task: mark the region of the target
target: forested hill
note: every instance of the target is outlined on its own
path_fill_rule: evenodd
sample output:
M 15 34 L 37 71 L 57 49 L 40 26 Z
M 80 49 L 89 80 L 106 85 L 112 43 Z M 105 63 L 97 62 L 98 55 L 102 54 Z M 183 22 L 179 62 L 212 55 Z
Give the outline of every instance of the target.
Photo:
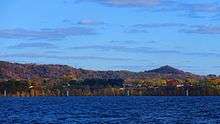
M 177 78 L 179 79 L 192 78 L 194 79 L 201 78 L 201 76 L 196 75 L 176 69 L 172 67 L 168 66 L 164 66 L 160 68 L 143 72 L 139 72 L 119 71 L 96 71 L 90 70 L 78 69 L 65 65 L 47 65 L 27 64 L 11 63 L 3 61 L 0 61 L 0 78 L 5 79 L 23 79 L 44 78 L 50 79 L 55 78 L 63 78 L 84 79 L 90 79 L 94 78 L 107 79 L 140 79 L 159 78 L 163 77 L 164 78 Z
M 66 96 L 70 95 L 87 96 L 96 96 L 103 95 L 101 96 L 116 95 L 163 95 L 161 96 L 174 95 L 220 95 L 220 77 L 215 75 L 202 76 L 183 71 L 169 66 L 164 66 L 157 69 L 141 72 L 119 71 L 98 71 L 90 70 L 78 69 L 65 65 L 48 65 L 26 64 L 13 63 L 1 61 L 0 64 L 0 96 Z

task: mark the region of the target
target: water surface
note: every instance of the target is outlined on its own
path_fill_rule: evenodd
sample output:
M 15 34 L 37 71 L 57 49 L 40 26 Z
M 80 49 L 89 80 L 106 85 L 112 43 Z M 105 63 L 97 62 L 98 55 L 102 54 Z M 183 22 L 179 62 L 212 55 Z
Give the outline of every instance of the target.
M 159 124 L 174 123 L 184 124 L 187 123 L 220 123 L 220 97 L 34 97 L 30 98 L 2 97 L 0 99 L 0 123 L 19 123 L 26 124 L 33 123 L 77 123 L 87 124 L 94 123 L 101 123 L 118 124 L 122 123 L 126 124 L 145 123 Z

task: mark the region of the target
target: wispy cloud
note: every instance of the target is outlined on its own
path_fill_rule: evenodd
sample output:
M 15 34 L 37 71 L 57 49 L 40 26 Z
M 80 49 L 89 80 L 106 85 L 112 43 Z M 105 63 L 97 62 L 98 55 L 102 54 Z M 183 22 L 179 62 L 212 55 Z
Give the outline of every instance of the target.
M 174 27 L 181 28 L 177 30 L 180 32 L 185 33 L 204 34 L 210 34 L 208 35 L 215 34 L 220 34 L 220 26 L 215 26 L 199 25 L 189 25 L 182 23 L 151 23 L 147 24 L 136 24 L 129 27 L 125 31 L 125 32 L 130 33 L 147 33 L 147 29 L 152 28 L 170 28 Z
M 92 35 L 96 34 L 95 30 L 90 28 L 78 27 L 68 27 L 66 28 L 47 28 L 38 30 L 26 29 L 21 28 L 11 29 L 1 29 L 0 32 L 0 38 L 17 39 L 31 39 L 35 40 L 42 39 L 61 39 L 72 36 L 90 35 Z
M 124 1 L 120 0 L 107 0 L 103 3 L 108 4 L 119 6 L 149 6 L 156 5 L 160 4 L 161 0 L 134 0 L 136 1 L 132 0 L 122 0 Z
M 120 6 L 124 7 L 122 6 L 127 7 L 140 7 L 151 6 L 160 4 L 160 1 L 162 0 L 79 0 L 81 1 L 96 2 L 109 6 L 115 6 L 122 7 Z
M 220 5 L 217 3 L 212 3 L 206 2 L 208 3 L 178 3 L 177 8 L 178 6 L 177 10 L 183 10 L 181 11 L 187 10 L 191 12 L 208 12 L 212 13 L 215 12 L 219 12 L 220 10 Z
M 127 29 L 123 32 L 128 33 L 134 34 L 139 33 L 147 33 L 149 32 L 145 29 L 134 28 L 131 28 Z
M 220 53 L 214 52 L 187 52 L 189 53 L 184 53 L 184 55 L 197 56 L 204 57 L 211 56 L 216 57 L 220 57 Z
M 175 50 L 167 50 L 155 49 L 151 47 L 136 47 L 120 46 L 110 46 L 98 45 L 94 45 L 92 46 L 82 46 L 72 47 L 69 49 L 78 50 L 86 50 L 90 49 L 104 51 L 109 51 L 124 52 L 139 53 L 143 53 L 147 54 L 146 53 L 160 54 L 164 54 L 171 53 L 169 54 L 176 53 L 180 53 L 179 51 Z
M 199 2 L 192 1 L 188 1 L 170 0 L 80 0 L 81 2 L 85 1 L 90 2 L 96 2 L 107 6 L 118 7 L 131 7 L 140 8 L 156 12 L 169 12 L 179 11 L 189 13 L 218 13 L 220 10 L 220 4 L 219 2 L 205 1 L 197 1 Z
M 111 42 L 109 43 L 118 44 L 133 44 L 137 42 L 133 40 L 112 40 L 108 42 Z
M 12 54 L 8 53 L 2 53 L 1 52 L 0 57 L 5 58 L 23 58 L 32 59 L 43 58 L 50 59 L 71 60 L 94 60 L 111 61 L 129 61 L 134 59 L 128 58 L 122 58 L 110 57 L 94 56 L 65 56 L 57 55 L 53 55 L 42 53 L 10 53 Z
M 81 25 L 101 25 L 106 24 L 104 22 L 100 22 L 90 19 L 83 19 L 79 21 L 78 24 Z
M 175 49 L 161 49 L 150 47 L 138 47 L 120 46 L 116 46 L 110 45 L 112 46 L 102 45 L 93 45 L 89 46 L 80 46 L 70 47 L 70 49 L 75 50 L 98 50 L 107 52 L 108 51 L 123 52 L 127 53 L 131 53 L 152 54 L 159 54 L 163 55 L 164 54 L 169 54 L 167 55 L 173 54 L 185 56 L 197 56 L 204 57 L 209 56 L 216 57 L 220 57 L 220 53 L 214 52 L 185 52 Z
M 143 41 L 129 40 L 111 40 L 113 41 L 108 41 L 112 44 L 125 44 L 123 45 L 128 44 L 138 44 L 142 43 L 149 44 L 154 44 L 157 42 L 155 41 Z
M 185 25 L 185 27 L 189 26 L 183 23 L 173 23 L 169 22 L 171 23 L 146 23 L 140 24 L 142 23 L 138 24 L 132 25 L 126 28 L 124 32 L 127 33 L 148 33 L 150 29 L 157 28 L 176 28 L 174 27 L 179 28 L 181 27 L 182 29 Z
M 214 33 L 214 35 L 218 34 L 219 36 L 220 32 L 220 26 L 192 26 L 192 27 L 184 29 L 181 29 L 180 32 L 187 33 L 202 34 L 206 34 L 213 35 Z
M 155 28 L 170 27 L 183 27 L 187 25 L 183 23 L 149 23 L 147 24 L 136 24 L 131 27 L 142 28 Z
M 119 46 L 111 46 L 97 45 L 93 45 L 91 46 L 78 46 L 72 47 L 69 49 L 78 50 L 86 50 L 90 49 L 104 51 L 111 51 L 126 52 L 136 52 L 134 51 L 138 52 L 142 51 L 142 52 L 148 49 L 152 49 L 148 47 L 139 47 L 135 48 L 135 47 Z
M 32 43 L 22 43 L 15 45 L 7 47 L 10 48 L 15 49 L 30 48 L 47 48 L 45 49 L 57 48 L 57 46 L 55 44 L 43 42 L 34 42 Z

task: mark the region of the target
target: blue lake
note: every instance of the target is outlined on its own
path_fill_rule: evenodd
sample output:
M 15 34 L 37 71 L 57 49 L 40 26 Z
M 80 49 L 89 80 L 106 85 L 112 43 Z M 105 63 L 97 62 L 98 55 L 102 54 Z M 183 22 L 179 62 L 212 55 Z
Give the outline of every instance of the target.
M 94 123 L 121 124 L 119 123 L 128 124 L 150 123 L 154 124 L 179 123 L 177 124 L 194 123 L 209 123 L 211 124 L 216 123 L 220 123 L 220 97 L 34 97 L 30 98 L 2 97 L 0 99 L 0 123 L 7 123 L 5 124 L 18 123 L 26 124 L 35 123 L 58 123 L 56 124 L 65 123 L 69 124 L 76 123 L 89 124 Z

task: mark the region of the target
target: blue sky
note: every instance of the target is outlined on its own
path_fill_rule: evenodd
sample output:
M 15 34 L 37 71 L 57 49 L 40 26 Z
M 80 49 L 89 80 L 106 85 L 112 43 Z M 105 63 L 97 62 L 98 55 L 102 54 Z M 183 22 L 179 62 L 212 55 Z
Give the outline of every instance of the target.
M 1 15 L 0 24 L 0 60 L 25 63 L 54 64 L 66 64 L 75 67 L 80 68 L 100 70 L 119 70 L 142 71 L 151 69 L 166 65 L 170 65 L 180 69 L 198 74 L 220 74 L 220 17 L 220 1 L 218 0 L 163 0 L 68 0 L 39 0 L 35 1 L 25 0 L 0 0 L 0 7 Z

